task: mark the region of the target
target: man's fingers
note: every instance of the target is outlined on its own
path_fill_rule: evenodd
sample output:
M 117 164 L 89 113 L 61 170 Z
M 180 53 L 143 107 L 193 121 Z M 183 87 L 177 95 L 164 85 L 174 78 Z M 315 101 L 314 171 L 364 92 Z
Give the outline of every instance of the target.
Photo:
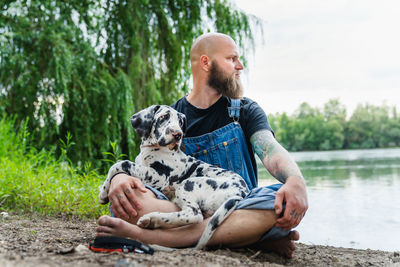
M 290 218 L 288 224 L 288 228 L 292 228 L 296 226 L 296 222 L 300 215 L 299 214 L 296 210 L 292 209 L 289 214 L 290 216 Z
M 299 224 L 302 219 L 304 215 L 304 213 L 299 212 L 289 206 L 287 206 L 283 217 L 278 219 L 276 225 L 276 226 L 281 228 L 285 230 L 289 230 L 295 227 Z
M 298 215 L 300 216 L 296 219 L 294 227 L 298 225 L 302 219 L 303 217 L 303 215 Z
M 277 226 L 281 228 L 286 230 L 290 225 L 291 218 L 290 213 L 290 208 L 289 210 L 287 206 L 286 208 L 283 217 L 279 218 L 277 221 Z
M 129 217 L 127 213 L 124 210 L 121 205 L 119 200 L 117 196 L 115 196 L 111 198 L 112 203 L 111 208 L 115 216 L 119 218 L 129 219 Z
M 286 230 L 290 229 L 293 227 L 294 227 L 296 219 L 300 216 L 299 215 L 294 208 L 290 203 L 286 203 L 285 211 L 284 212 L 283 217 L 279 218 L 277 221 L 277 226 L 282 228 Z
M 145 192 L 147 191 L 145 186 L 141 180 L 137 178 L 134 178 L 133 180 L 134 186 L 132 187 L 138 188 L 140 191 Z
M 127 190 L 125 190 L 125 194 L 118 195 L 118 198 L 121 205 L 126 213 L 134 217 L 137 216 L 137 212 L 136 211 L 132 206 L 126 195 L 127 191 L 129 195 L 129 189 Z
M 278 191 L 276 195 L 274 206 L 275 210 L 275 213 L 279 215 L 282 211 L 283 198 L 283 194 Z
M 128 187 L 127 186 L 124 190 L 124 193 L 127 199 L 127 204 L 125 205 L 129 205 L 129 207 L 135 212 L 131 214 L 135 217 L 136 215 L 137 217 L 137 210 L 135 209 L 141 209 L 141 206 L 137 204 L 139 204 L 139 203 L 136 199 L 136 197 L 132 188 Z M 129 210 L 128 212 L 130 212 Z
M 125 188 L 125 190 L 124 191 L 126 196 L 130 202 L 129 204 L 132 208 L 133 210 L 132 203 L 137 210 L 138 210 L 142 209 L 142 205 L 140 203 L 137 199 L 137 196 L 134 194 L 133 189 L 129 188 Z M 132 216 L 137 216 L 137 212 L 135 209 L 135 214 Z
M 113 215 L 114 216 L 118 218 L 120 218 L 120 215 L 119 215 L 117 210 L 116 207 L 117 204 L 113 202 L 111 196 L 109 199 L 111 211 L 112 211 Z

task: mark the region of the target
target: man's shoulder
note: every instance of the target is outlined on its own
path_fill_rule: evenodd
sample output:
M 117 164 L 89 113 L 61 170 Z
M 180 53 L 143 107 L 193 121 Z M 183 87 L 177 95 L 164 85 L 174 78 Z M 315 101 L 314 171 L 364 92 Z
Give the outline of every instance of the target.
M 253 104 L 257 104 L 256 101 L 253 100 L 247 97 L 243 97 L 241 98 L 240 99 L 240 103 L 241 107 L 248 107 L 248 106 Z M 232 99 L 225 96 L 221 97 L 224 98 L 225 101 L 223 101 L 229 105 L 227 106 L 230 106 L 232 102 Z
M 241 101 L 241 116 L 242 118 L 241 123 L 242 127 L 245 131 L 248 137 L 250 137 L 256 132 L 262 130 L 268 130 L 272 131 L 271 127 L 269 124 L 267 116 L 264 110 L 259 106 L 257 102 L 249 98 L 244 97 Z
M 252 104 L 257 102 L 252 99 L 247 97 L 243 97 L 242 99 L 241 97 L 241 104 L 243 105 L 247 105 Z
M 181 110 L 184 105 L 186 105 L 185 100 L 185 96 L 181 98 L 172 104 L 171 103 L 171 107 L 178 111 Z
M 259 106 L 257 102 L 249 98 L 245 97 L 244 96 L 241 100 L 241 106 L 244 111 L 254 112 L 255 111 L 263 111 L 263 109 Z

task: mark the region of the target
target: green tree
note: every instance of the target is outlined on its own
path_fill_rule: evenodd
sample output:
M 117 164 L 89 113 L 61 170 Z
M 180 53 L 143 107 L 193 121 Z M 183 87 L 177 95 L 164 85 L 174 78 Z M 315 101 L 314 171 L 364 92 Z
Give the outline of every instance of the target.
M 397 111 L 396 107 L 393 107 L 388 129 L 386 133 L 385 131 L 386 137 L 387 135 L 388 142 L 387 146 L 392 147 L 396 147 L 394 146 L 400 147 L 400 117 Z
M 318 108 L 313 108 L 307 103 L 302 103 L 296 111 L 294 116 L 295 122 L 295 127 L 294 131 L 295 135 L 295 139 L 294 150 L 319 150 L 320 146 L 324 141 L 324 137 L 325 135 L 323 125 L 324 127 L 324 118 L 322 114 Z
M 325 123 L 324 122 L 325 136 L 325 140 L 323 144 L 321 144 L 320 148 L 325 150 L 332 149 L 341 149 L 344 144 L 344 129 L 346 125 L 346 116 L 347 112 L 345 106 L 340 103 L 338 99 L 331 99 L 326 103 L 325 103 L 323 108 L 323 112 Z
M 336 98 L 326 103 L 322 111 L 317 108 L 314 108 L 307 103 L 302 103 L 296 110 L 292 116 L 288 116 L 286 113 L 269 115 L 269 117 L 277 139 L 284 147 L 291 151 L 312 150 L 323 150 L 340 149 L 343 147 L 344 139 L 344 131 L 346 115 L 346 109 Z
M 346 147 L 353 148 L 369 148 L 384 147 L 388 146 L 389 141 L 386 133 L 391 129 L 389 113 L 389 107 L 385 105 L 381 107 L 374 106 L 369 104 L 363 105 L 359 104 L 349 120 L 346 129 Z
M 340 103 L 338 99 L 331 99 L 326 103 L 324 104 L 323 111 L 324 117 L 326 121 L 335 120 L 336 120 L 340 123 L 345 123 L 347 113 L 346 108 L 345 106 Z
M 323 126 L 324 130 L 324 138 L 323 142 L 319 145 L 319 149 L 322 150 L 335 150 L 342 149 L 344 144 L 344 129 L 345 125 L 341 122 L 340 121 L 335 119 L 331 119 L 324 122 L 322 126 Z
M 293 118 L 289 117 L 286 113 L 286 112 L 281 113 L 283 114 L 278 113 L 271 115 L 268 116 L 270 124 L 275 134 L 275 138 L 279 141 L 282 146 L 289 150 L 294 150 L 295 140 L 295 133 L 293 132 L 294 128 L 294 123 Z
M 37 146 L 41 147 L 51 146 L 70 132 L 75 143 L 67 155 L 75 162 L 102 158 L 102 151 L 110 151 L 110 141 L 117 141 L 122 152 L 131 156 L 137 152 L 138 138 L 134 139 L 133 131 L 129 123 L 129 117 L 135 112 L 151 104 L 169 104 L 188 91 L 190 74 L 189 63 L 189 49 L 195 37 L 204 32 L 215 30 L 231 35 L 243 49 L 252 44 L 252 34 L 248 16 L 234 8 L 228 1 L 212 0 L 177 1 L 171 0 L 106 0 L 102 1 L 86 0 L 57 1 L 53 0 L 11 0 L 0 2 L 0 111 L 17 116 L 17 123 L 28 119 L 28 127 Z

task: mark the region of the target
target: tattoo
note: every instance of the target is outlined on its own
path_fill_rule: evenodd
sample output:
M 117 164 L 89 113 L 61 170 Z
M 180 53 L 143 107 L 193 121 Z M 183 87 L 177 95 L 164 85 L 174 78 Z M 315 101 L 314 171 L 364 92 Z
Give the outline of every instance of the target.
M 293 216 L 295 212 L 294 210 L 291 210 L 290 213 L 291 216 Z
M 273 176 L 280 182 L 285 183 L 288 177 L 298 177 L 302 179 L 301 173 L 297 165 L 286 150 L 277 142 L 272 134 L 270 130 L 263 130 L 257 132 L 253 134 L 250 140 L 252 145 L 255 152 L 262 161 L 264 165 L 271 174 Z
M 126 188 L 125 193 L 127 194 L 131 193 L 130 192 L 129 188 Z
M 118 195 L 118 199 L 122 199 L 124 197 L 122 195 Z
M 272 153 L 273 149 L 274 151 L 275 149 L 272 144 L 273 139 L 274 139 L 271 132 L 267 130 L 263 131 L 260 131 L 253 134 L 250 140 L 255 152 L 263 162 L 268 153 Z

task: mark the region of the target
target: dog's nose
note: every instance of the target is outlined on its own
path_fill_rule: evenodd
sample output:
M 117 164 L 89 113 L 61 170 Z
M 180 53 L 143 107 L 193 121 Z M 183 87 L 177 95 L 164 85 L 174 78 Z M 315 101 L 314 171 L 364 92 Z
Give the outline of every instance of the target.
M 180 140 L 182 137 L 182 133 L 178 131 L 173 132 L 172 134 L 176 140 Z

